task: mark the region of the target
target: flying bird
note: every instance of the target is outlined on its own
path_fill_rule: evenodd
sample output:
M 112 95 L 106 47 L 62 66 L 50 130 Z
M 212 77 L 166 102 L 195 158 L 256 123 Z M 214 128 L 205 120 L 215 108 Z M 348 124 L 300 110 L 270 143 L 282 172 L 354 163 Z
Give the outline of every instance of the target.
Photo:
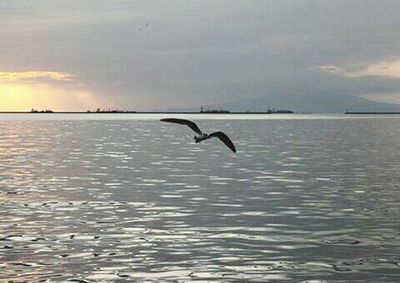
M 189 126 L 192 130 L 198 134 L 194 136 L 194 141 L 197 143 L 201 142 L 201 141 L 209 139 L 213 137 L 217 137 L 228 147 L 234 152 L 236 152 L 236 149 L 233 143 L 228 136 L 224 133 L 220 131 L 217 131 L 209 134 L 205 133 L 203 133 L 197 125 L 193 122 L 189 120 L 184 119 L 172 118 L 165 118 L 160 120 L 160 121 L 165 122 L 175 123 Z

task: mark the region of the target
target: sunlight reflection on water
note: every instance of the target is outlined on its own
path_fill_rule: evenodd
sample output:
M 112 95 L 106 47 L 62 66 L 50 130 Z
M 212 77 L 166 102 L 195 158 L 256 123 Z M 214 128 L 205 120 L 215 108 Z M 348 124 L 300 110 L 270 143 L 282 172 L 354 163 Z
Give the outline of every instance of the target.
M 192 133 L 186 128 L 150 120 L 49 120 L 33 121 L 28 119 L 0 120 L 0 206 L 2 213 L 0 221 L 0 280 L 19 282 L 27 281 L 58 282 L 150 281 L 265 282 L 395 282 L 400 274 L 399 239 L 399 219 L 400 119 L 394 117 L 382 119 L 314 119 L 202 120 L 198 124 L 205 129 L 221 129 L 227 132 L 237 145 L 238 153 L 234 155 L 215 139 L 201 144 L 192 143 Z

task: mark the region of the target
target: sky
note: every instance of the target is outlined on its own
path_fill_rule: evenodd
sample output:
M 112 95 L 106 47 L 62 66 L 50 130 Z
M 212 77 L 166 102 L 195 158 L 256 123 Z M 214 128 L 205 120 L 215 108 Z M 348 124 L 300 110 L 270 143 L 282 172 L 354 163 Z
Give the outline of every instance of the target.
M 396 0 L 200 0 L 196 1 L 174 0 L 4 0 L 0 2 L 0 111 L 25 111 L 33 108 L 60 111 L 84 111 L 97 108 L 131 110 L 146 110 L 195 107 L 217 104 L 251 97 L 266 96 L 272 93 L 311 93 L 315 95 L 327 90 L 331 93 L 344 93 L 382 102 L 400 103 L 400 1 Z

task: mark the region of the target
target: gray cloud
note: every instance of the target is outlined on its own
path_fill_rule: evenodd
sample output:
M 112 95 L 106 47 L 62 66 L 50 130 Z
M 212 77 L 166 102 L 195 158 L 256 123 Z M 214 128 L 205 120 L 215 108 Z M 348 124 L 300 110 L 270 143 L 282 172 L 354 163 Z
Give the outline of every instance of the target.
M 299 90 L 317 95 L 322 89 L 358 95 L 365 92 L 390 93 L 392 102 L 394 93 L 400 90 L 398 82 L 391 82 L 388 88 L 386 78 L 368 78 L 363 75 L 349 76 L 355 67 L 360 72 L 370 72 L 372 67 L 380 62 L 397 62 L 400 57 L 399 45 L 400 41 L 400 1 L 356 0 L 352 1 L 304 0 L 183 1 L 172 0 L 160 1 L 123 1 L 89 0 L 85 1 L 39 0 L 35 1 L 0 1 L 0 65 L 3 71 L 55 70 L 72 74 L 92 92 L 113 104 L 121 107 L 131 104 L 139 108 L 182 107 L 225 102 L 251 96 L 262 96 L 271 93 L 293 93 Z M 312 70 L 317 66 L 324 66 L 325 70 Z

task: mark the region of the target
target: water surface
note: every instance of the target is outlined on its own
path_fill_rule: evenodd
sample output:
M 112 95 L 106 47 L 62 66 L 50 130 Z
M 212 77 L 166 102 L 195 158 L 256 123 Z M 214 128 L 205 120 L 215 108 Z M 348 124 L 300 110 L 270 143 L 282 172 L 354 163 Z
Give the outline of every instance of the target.
M 161 115 L 0 115 L 0 281 L 25 282 L 133 282 L 186 282 L 397 282 L 400 275 L 399 185 L 400 181 L 400 116 L 284 115 L 206 115 L 191 116 L 203 129 L 227 131 L 237 145 L 238 151 L 235 155 L 216 139 L 198 145 L 192 142 L 193 133 L 187 127 L 157 122 Z

